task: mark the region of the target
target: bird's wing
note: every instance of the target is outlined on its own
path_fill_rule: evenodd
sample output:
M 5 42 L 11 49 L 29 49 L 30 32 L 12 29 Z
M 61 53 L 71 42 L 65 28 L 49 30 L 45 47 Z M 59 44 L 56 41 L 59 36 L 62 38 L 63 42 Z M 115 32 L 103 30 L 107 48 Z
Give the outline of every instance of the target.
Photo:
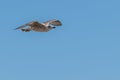
M 36 21 L 33 22 L 29 24 L 31 27 L 41 28 L 45 27 L 43 24 Z
M 63 24 L 58 20 L 50 20 L 43 23 L 43 24 L 47 25 L 60 26 Z
M 29 26 L 30 23 L 26 23 L 28 24 L 25 24 L 16 28 L 15 29 L 15 30 L 25 28 L 23 27 Z

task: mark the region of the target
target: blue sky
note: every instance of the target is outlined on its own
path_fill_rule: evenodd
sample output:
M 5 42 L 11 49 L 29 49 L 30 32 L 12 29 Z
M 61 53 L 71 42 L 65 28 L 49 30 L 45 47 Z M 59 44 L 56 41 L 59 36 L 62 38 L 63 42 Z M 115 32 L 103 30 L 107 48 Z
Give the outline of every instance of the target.
M 120 10 L 119 0 L 0 0 L 0 23 L 1 21 L 0 38 L 0 80 L 120 80 L 120 22 Z M 34 32 L 22 32 L 18 30 L 12 30 L 21 25 L 31 21 L 37 20 L 43 22 L 51 19 L 59 19 L 63 23 L 63 27 L 57 27 L 56 29 L 46 33 Z

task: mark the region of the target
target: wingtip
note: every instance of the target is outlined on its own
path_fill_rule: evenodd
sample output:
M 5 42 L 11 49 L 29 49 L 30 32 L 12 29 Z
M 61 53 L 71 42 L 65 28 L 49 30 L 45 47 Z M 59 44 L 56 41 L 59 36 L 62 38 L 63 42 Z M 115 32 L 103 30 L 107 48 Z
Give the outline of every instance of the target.
M 21 28 L 19 28 L 14 28 L 14 30 L 17 30 Z
M 17 30 L 17 28 L 16 28 L 12 30 Z

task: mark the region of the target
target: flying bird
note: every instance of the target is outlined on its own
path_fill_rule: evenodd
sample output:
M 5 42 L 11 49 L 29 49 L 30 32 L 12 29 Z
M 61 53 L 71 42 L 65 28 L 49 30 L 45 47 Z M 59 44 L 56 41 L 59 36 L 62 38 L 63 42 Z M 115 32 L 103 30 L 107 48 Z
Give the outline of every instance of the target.
M 48 31 L 56 28 L 56 26 L 62 26 L 62 23 L 58 20 L 51 20 L 41 23 L 37 21 L 33 21 L 25 24 L 21 26 L 16 28 L 15 30 L 21 29 L 22 31 L 27 32 L 31 31 L 44 32 L 48 32 Z

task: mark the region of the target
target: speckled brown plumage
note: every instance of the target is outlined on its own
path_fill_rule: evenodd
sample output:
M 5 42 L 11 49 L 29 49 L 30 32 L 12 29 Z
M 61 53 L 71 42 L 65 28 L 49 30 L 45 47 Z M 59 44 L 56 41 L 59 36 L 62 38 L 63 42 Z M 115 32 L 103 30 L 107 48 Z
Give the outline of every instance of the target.
M 42 32 L 46 32 L 50 30 L 55 28 L 55 26 L 61 26 L 63 24 L 58 20 L 51 20 L 41 23 L 37 22 L 39 21 L 33 21 L 23 25 L 17 28 L 16 27 L 16 31 L 18 29 L 20 29 L 25 32 L 28 32 L 34 30 L 32 31 Z M 27 28 L 25 28 L 26 26 Z M 27 26 L 28 26 L 29 27 L 27 27 Z

